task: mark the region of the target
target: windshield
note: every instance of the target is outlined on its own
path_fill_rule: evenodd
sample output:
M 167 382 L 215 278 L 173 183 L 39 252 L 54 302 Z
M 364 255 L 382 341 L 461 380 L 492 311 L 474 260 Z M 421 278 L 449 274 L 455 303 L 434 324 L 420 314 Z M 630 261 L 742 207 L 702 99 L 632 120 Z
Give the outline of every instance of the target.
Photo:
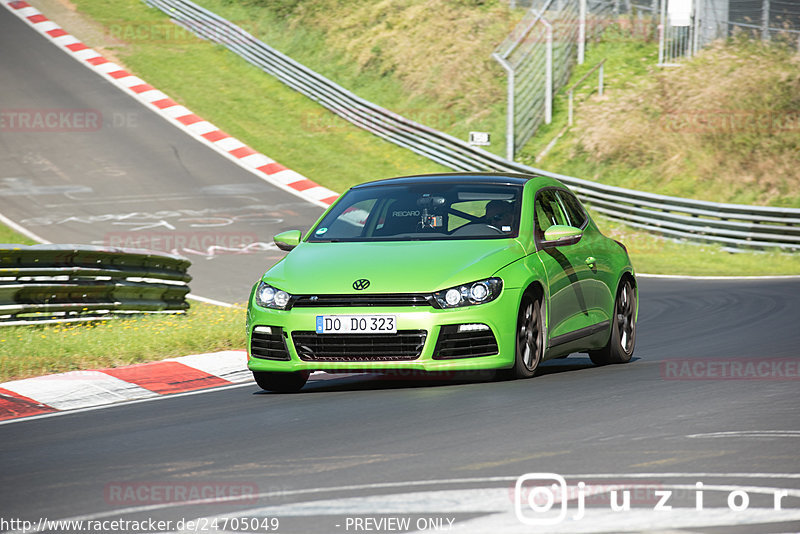
M 414 183 L 416 184 L 376 186 L 350 190 L 323 219 L 315 228 L 307 240 L 313 242 L 354 241 L 485 239 L 498 239 L 518 236 L 521 185 L 453 184 Z

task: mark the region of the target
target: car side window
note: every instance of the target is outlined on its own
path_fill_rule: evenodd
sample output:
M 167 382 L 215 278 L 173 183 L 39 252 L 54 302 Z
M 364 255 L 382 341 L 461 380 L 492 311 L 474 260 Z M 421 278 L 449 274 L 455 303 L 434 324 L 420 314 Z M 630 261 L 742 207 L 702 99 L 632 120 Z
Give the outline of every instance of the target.
M 553 225 L 564 225 L 569 223 L 566 215 L 563 210 L 555 189 L 546 189 L 539 192 L 536 198 L 535 205 L 536 231 L 536 236 L 539 241 L 543 240 L 545 231 Z
M 587 218 L 586 214 L 577 198 L 572 194 L 566 191 L 561 190 L 556 193 L 560 199 L 569 220 L 568 225 L 581 229 L 586 222 Z

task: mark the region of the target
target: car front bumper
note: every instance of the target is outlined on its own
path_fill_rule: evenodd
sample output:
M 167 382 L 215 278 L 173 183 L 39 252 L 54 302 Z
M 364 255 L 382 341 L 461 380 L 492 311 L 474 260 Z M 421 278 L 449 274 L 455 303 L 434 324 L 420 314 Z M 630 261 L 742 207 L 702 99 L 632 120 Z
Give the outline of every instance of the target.
M 248 310 L 247 327 L 248 368 L 253 371 L 289 372 L 318 370 L 351 372 L 360 371 L 407 370 L 430 372 L 510 368 L 513 364 L 515 355 L 517 314 L 521 290 L 504 288 L 500 296 L 490 303 L 451 309 L 438 309 L 427 306 L 391 307 L 339 307 L 295 308 L 286 311 L 263 308 L 251 303 Z M 350 334 L 347 340 L 340 334 L 315 334 L 316 320 L 319 315 L 391 315 L 396 316 L 398 335 L 415 336 L 421 348 L 412 355 L 407 354 L 399 360 L 390 349 L 385 354 L 382 347 L 400 342 L 391 334 Z M 329 347 L 337 345 L 337 355 L 332 358 L 317 356 L 319 352 L 310 347 Z M 458 325 L 485 325 L 488 329 L 476 330 L 458 331 Z M 362 348 L 371 344 L 377 345 L 370 349 L 371 356 L 359 356 L 355 345 Z M 486 340 L 493 336 L 496 347 L 487 347 Z M 268 357 L 264 357 L 267 344 L 271 347 Z

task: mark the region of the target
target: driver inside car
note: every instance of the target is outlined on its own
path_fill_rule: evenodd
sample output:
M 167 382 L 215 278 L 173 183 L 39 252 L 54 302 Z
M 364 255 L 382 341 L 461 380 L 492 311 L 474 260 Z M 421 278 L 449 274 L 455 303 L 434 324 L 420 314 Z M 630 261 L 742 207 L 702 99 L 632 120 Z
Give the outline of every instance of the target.
M 503 229 L 504 226 L 508 227 L 512 225 L 514 217 L 513 206 L 511 202 L 500 200 L 492 200 L 486 204 L 485 210 L 485 214 L 479 221 L 501 230 L 508 231 Z

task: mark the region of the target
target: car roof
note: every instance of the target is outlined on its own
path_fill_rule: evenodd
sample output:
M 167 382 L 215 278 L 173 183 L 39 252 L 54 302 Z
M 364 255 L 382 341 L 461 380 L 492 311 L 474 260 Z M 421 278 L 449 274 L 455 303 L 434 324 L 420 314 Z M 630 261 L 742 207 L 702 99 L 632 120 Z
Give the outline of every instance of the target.
M 414 175 L 392 178 L 371 181 L 354 186 L 353 189 L 390 185 L 400 185 L 433 183 L 437 184 L 460 183 L 495 185 L 523 185 L 531 179 L 543 179 L 549 182 L 554 181 L 541 176 L 511 173 L 485 172 L 454 172 L 452 173 L 443 173 Z

